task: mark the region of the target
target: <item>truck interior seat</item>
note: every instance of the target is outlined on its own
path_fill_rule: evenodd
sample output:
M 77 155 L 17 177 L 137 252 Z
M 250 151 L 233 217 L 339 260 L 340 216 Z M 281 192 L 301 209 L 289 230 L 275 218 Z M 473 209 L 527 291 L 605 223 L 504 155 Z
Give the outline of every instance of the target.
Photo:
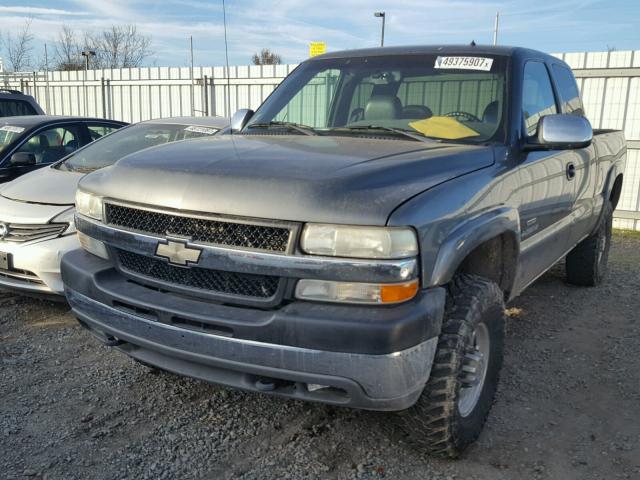
M 365 108 L 364 117 L 367 120 L 397 119 L 402 111 L 402 105 L 400 100 L 397 96 L 387 95 L 373 95 L 367 103 Z

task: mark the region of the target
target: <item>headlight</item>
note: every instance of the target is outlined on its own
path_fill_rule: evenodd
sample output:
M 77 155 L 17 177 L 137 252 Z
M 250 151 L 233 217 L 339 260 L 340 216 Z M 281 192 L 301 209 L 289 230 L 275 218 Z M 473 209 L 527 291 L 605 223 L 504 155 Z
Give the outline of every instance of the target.
M 298 281 L 295 292 L 296 298 L 305 300 L 331 302 L 369 304 L 376 304 L 380 305 L 400 303 L 414 298 L 418 291 L 418 280 L 397 284 L 379 284 L 348 282 L 338 282 L 318 280 L 304 279 Z
M 103 205 L 102 198 L 79 190 L 76 191 L 76 208 L 78 213 L 101 221 L 103 220 Z
M 413 229 L 405 227 L 373 227 L 351 226 L 320 224 L 307 224 L 304 228 L 301 240 L 301 249 L 309 254 L 356 258 L 394 259 L 411 257 L 418 254 L 418 245 L 416 235 Z
M 74 217 L 75 215 L 75 208 L 72 207 L 66 210 L 57 216 L 52 220 L 52 223 L 67 223 L 69 226 L 64 230 L 63 235 L 71 234 L 76 232 Z

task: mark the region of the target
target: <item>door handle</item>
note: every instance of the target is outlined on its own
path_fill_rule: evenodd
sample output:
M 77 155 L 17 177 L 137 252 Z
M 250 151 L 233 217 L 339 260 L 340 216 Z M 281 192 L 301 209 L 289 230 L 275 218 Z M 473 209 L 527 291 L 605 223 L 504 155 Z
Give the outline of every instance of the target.
M 567 178 L 568 180 L 572 180 L 575 176 L 576 174 L 576 169 L 574 164 L 572 163 L 568 163 L 570 164 L 567 164 L 566 172 Z

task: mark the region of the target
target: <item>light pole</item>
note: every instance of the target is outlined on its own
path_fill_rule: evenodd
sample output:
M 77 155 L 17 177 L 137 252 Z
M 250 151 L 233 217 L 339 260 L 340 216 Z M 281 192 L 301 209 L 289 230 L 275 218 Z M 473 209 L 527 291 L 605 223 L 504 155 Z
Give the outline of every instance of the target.
M 90 50 L 81 51 L 81 55 L 85 58 L 85 68 L 83 81 L 84 99 L 84 113 L 87 117 L 88 106 L 88 102 L 87 91 L 86 85 L 89 66 L 89 60 L 91 56 L 95 56 L 97 52 Z
M 375 17 L 382 18 L 381 40 L 381 47 L 385 46 L 384 45 L 385 22 L 386 17 L 386 13 L 384 12 L 375 12 L 374 15 Z
M 95 56 L 96 56 L 96 52 L 91 50 L 85 50 L 87 51 L 82 51 L 81 54 L 84 58 L 85 56 L 85 71 L 89 69 L 89 61 L 90 57 Z

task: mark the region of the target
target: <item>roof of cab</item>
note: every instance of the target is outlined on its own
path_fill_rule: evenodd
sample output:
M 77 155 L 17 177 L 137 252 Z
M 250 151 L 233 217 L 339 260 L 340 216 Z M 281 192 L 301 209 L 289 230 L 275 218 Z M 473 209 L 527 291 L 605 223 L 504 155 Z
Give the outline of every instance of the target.
M 436 54 L 440 55 L 444 54 L 467 55 L 487 54 L 492 55 L 530 57 L 542 57 L 563 63 L 562 61 L 546 53 L 521 47 L 505 46 L 475 45 L 429 45 L 395 46 L 359 49 L 331 52 L 311 58 L 306 61 L 313 61 L 326 59 L 391 55 L 430 54 Z

